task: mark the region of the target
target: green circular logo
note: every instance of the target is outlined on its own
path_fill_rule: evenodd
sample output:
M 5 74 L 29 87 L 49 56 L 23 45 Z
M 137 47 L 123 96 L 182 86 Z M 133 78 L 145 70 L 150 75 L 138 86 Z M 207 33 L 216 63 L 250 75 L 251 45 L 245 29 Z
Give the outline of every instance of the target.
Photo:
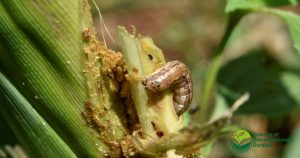
M 231 139 L 230 144 L 231 148 L 235 151 L 242 153 L 249 151 L 249 150 L 252 146 L 252 138 L 249 132 L 245 130 L 238 130 L 232 133 L 234 134 L 231 135 Z

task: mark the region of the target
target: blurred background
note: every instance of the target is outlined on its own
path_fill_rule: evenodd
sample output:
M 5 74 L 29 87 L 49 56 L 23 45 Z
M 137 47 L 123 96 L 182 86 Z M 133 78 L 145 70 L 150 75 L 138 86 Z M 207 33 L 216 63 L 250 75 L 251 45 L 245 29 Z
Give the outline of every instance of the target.
M 233 119 L 233 123 L 236 127 L 259 133 L 279 133 L 279 138 L 290 138 L 295 133 L 300 117 L 299 103 L 300 95 L 299 58 L 293 46 L 287 27 L 280 18 L 272 15 L 260 13 L 254 13 L 243 18 L 231 37 L 223 55 L 222 66 L 218 78 L 215 95 L 211 99 L 211 104 L 208 110 L 211 119 L 218 117 L 238 96 L 246 91 L 250 92 L 250 101 L 237 112 Z M 194 99 L 191 107 L 198 110 L 199 116 L 203 105 L 199 104 L 204 79 L 215 52 L 226 28 L 227 18 L 224 9 L 227 1 L 212 0 L 208 1 L 198 0 L 154 0 L 150 1 L 142 0 L 137 1 L 131 0 L 114 0 L 104 1 L 96 1 L 99 6 L 106 25 L 115 42 L 105 33 L 105 38 L 109 48 L 120 51 L 118 41 L 117 28 L 120 24 L 129 30 L 152 38 L 154 42 L 165 54 L 167 61 L 179 60 L 187 64 L 193 73 L 194 91 Z M 221 138 L 217 140 L 210 152 L 209 157 L 213 158 L 218 157 L 223 158 L 240 157 L 247 158 L 254 157 L 269 158 L 289 157 L 298 155 L 293 148 L 300 144 L 299 136 L 288 142 L 271 143 L 273 147 L 261 148 L 253 148 L 247 153 L 238 153 L 231 150 L 228 144 L 228 135 L 224 134 Z M 94 23 L 99 39 L 103 39 L 100 19 L 97 10 L 92 5 Z M 300 6 L 285 6 L 279 8 L 296 13 L 300 13 Z M 197 117 L 193 117 L 193 121 L 198 122 Z

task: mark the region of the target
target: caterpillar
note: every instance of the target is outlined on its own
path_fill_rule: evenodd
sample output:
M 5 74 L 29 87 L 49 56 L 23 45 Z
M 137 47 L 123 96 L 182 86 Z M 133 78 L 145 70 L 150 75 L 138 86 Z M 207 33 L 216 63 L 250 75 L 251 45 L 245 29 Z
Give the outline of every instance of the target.
M 156 92 L 161 91 L 170 87 L 173 93 L 173 102 L 175 110 L 178 116 L 182 115 L 189 107 L 190 102 L 191 104 L 193 93 L 193 85 L 191 77 L 191 73 L 186 65 L 179 61 L 175 60 L 176 61 L 171 61 L 167 63 L 163 66 L 155 71 L 144 79 L 142 83 L 145 87 L 147 89 L 152 92 Z

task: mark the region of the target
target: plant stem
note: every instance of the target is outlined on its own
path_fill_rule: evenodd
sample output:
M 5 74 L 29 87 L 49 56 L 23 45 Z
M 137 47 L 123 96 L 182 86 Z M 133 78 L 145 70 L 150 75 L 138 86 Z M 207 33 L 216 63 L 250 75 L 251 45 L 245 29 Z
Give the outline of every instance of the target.
M 217 48 L 215 53 L 211 64 L 207 72 L 206 78 L 203 83 L 204 87 L 203 87 L 200 100 L 201 114 L 199 113 L 195 115 L 195 120 L 197 120 L 197 122 L 204 123 L 207 121 L 209 114 L 209 110 L 210 105 L 209 101 L 212 95 L 213 95 L 214 87 L 217 77 L 222 61 L 222 56 L 227 43 L 233 31 L 239 22 L 242 17 L 243 17 L 244 13 L 238 12 L 234 12 L 229 15 L 229 19 L 227 27 L 224 35 L 218 47 Z

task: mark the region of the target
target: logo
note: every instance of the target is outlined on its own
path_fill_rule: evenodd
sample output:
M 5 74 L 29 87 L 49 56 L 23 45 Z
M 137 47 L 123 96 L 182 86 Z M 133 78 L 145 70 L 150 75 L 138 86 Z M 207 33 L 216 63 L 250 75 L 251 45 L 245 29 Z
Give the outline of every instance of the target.
M 231 136 L 231 138 L 230 145 L 233 150 L 238 152 L 243 153 L 249 151 L 252 146 L 252 138 L 249 132 L 245 130 L 238 130 L 234 132 L 233 132 Z
M 271 133 L 262 133 L 250 132 L 246 130 L 240 129 L 235 131 L 230 135 L 230 139 L 229 144 L 233 151 L 241 153 L 244 153 L 248 151 L 252 148 L 268 148 L 273 146 L 274 144 L 279 143 L 286 143 L 288 142 L 290 138 L 284 138 L 280 137 L 280 133 L 279 132 Z

